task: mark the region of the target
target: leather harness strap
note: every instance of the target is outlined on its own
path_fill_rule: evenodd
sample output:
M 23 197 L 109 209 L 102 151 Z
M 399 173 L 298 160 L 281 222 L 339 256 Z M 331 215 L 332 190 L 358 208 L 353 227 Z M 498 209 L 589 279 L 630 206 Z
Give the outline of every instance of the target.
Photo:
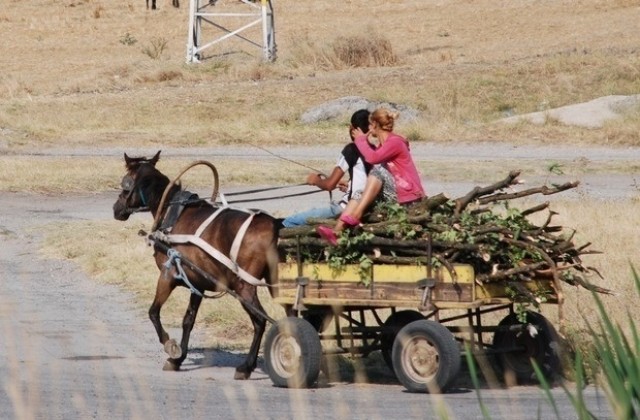
M 170 244 L 179 244 L 190 243 L 197 246 L 213 258 L 224 265 L 240 278 L 250 284 L 256 286 L 269 286 L 264 279 L 258 279 L 237 265 L 237 258 L 241 245 L 243 239 L 256 213 L 248 210 L 239 210 L 249 214 L 249 216 L 243 223 L 236 235 L 232 244 L 229 257 L 215 248 L 201 237 L 201 236 L 206 229 L 221 212 L 231 207 L 220 207 L 205 220 L 198 228 L 194 234 L 165 234 L 160 231 L 156 231 L 152 234 L 157 239 Z
M 233 261 L 237 261 L 237 257 L 239 252 L 242 241 L 247 231 L 249 226 L 253 220 L 255 213 L 251 212 L 249 216 L 243 223 L 237 233 L 230 250 L 230 256 Z

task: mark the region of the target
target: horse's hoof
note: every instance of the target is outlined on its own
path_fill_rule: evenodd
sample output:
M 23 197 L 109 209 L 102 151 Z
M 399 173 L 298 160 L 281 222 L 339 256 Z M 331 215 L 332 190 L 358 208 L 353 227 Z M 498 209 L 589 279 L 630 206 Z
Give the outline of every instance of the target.
M 236 370 L 234 377 L 235 380 L 247 380 L 250 378 L 251 374 L 251 372 L 240 371 Z
M 170 359 L 166 361 L 163 367 L 163 371 L 178 371 L 180 370 L 180 366 L 174 363 L 170 360 Z
M 164 345 L 164 351 L 173 359 L 177 359 L 181 357 L 182 353 L 182 351 L 174 339 L 169 339 L 171 340 L 166 341 Z

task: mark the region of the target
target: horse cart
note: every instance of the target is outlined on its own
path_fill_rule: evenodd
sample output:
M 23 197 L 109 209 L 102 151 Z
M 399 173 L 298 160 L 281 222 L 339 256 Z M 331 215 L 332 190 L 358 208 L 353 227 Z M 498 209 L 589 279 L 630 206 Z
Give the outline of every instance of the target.
M 431 236 L 428 242 L 426 263 L 398 265 L 386 262 L 361 265 L 330 265 L 326 262 L 303 261 L 298 238 L 298 253 L 284 257 L 278 248 L 282 237 L 277 220 L 264 212 L 231 208 L 223 197 L 223 204 L 207 201 L 181 188 L 178 180 L 191 166 L 204 165 L 211 169 L 214 177 L 213 201 L 218 195 L 218 173 L 210 162 L 198 161 L 185 168 L 173 182 L 154 167 L 159 159 L 160 151 L 153 158 L 125 158 L 126 173 L 121 182 L 122 190 L 113 206 L 114 218 L 125 222 L 133 212 L 149 211 L 155 219 L 150 234 L 142 233 L 154 248 L 154 258 L 160 272 L 154 300 L 149 310 L 149 316 L 168 358 L 163 370 L 179 370 L 188 353 L 189 337 L 202 299 L 219 297 L 204 292 L 225 292 L 238 299 L 251 318 L 254 328 L 254 336 L 247 359 L 236 369 L 235 379 L 248 379 L 256 367 L 258 353 L 267 322 L 271 323 L 264 341 L 264 357 L 267 371 L 275 386 L 301 388 L 312 386 L 318 379 L 324 354 L 345 353 L 365 356 L 378 350 L 403 385 L 411 392 L 445 392 L 456 380 L 464 352 L 476 356 L 495 355 L 501 372 L 515 381 L 533 379 L 536 364 L 546 376 L 557 373 L 560 366 L 560 339 L 550 322 L 538 313 L 523 310 L 519 300 L 524 287 L 532 297 L 543 296 L 547 303 L 560 303 L 557 278 L 528 277 L 518 285 L 518 294 L 503 282 L 485 282 L 470 264 L 452 264 L 434 267 L 431 262 Z M 160 320 L 160 309 L 177 286 L 189 287 L 191 295 L 183 323 L 183 334 L 179 345 L 164 329 Z M 268 286 L 274 301 L 285 308 L 287 316 L 277 321 L 264 312 L 257 296 L 258 286 Z M 568 241 L 562 241 L 562 256 L 570 265 L 573 249 Z M 555 261 L 540 249 L 545 261 L 526 266 L 533 270 L 547 264 L 554 268 Z M 511 184 L 517 175 L 511 175 L 491 190 Z M 510 243 L 528 248 L 535 246 L 512 239 Z M 539 231 L 555 231 L 545 225 Z
M 476 281 L 473 266 L 461 264 L 454 266 L 454 271 L 429 267 L 383 264 L 370 266 L 366 284 L 362 279 L 362 269 L 357 264 L 335 269 L 324 263 L 304 263 L 294 261 L 279 264 L 279 276 L 273 299 L 284 307 L 289 316 L 279 321 L 268 331 L 264 345 L 264 357 L 268 374 L 275 385 L 285 387 L 309 387 L 319 378 L 322 354 L 345 353 L 365 356 L 375 351 L 381 351 L 384 361 L 395 373 L 398 380 L 411 392 L 444 392 L 456 381 L 465 349 L 475 356 L 493 355 L 501 372 L 515 380 L 526 381 L 535 377 L 532 361 L 549 377 L 559 371 L 559 336 L 550 322 L 538 312 L 519 312 L 510 292 L 505 286 L 497 284 L 481 284 Z M 550 294 L 547 303 L 556 303 L 551 280 L 541 279 L 528 282 L 526 286 L 533 292 Z M 487 317 L 502 320 L 484 323 Z

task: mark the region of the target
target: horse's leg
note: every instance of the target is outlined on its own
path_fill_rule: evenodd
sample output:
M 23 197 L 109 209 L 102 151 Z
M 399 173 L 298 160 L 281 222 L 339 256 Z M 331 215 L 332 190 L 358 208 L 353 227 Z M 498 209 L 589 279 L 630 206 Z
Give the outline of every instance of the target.
M 262 317 L 256 315 L 248 308 L 248 304 L 245 303 L 245 299 L 242 300 L 242 305 L 249 315 L 251 319 L 254 329 L 254 336 L 251 345 L 250 350 L 244 363 L 237 367 L 234 379 L 239 380 L 249 379 L 252 373 L 255 369 L 257 365 L 257 357 L 262 339 L 266 326 L 266 320 Z M 254 292 L 250 304 L 264 314 L 264 310 L 255 292 Z
M 172 0 L 172 3 L 174 7 L 179 8 L 180 4 L 179 6 L 179 0 Z
M 162 273 L 158 280 L 154 300 L 148 311 L 149 317 L 156 331 L 160 342 L 164 347 L 165 351 L 173 358 L 178 358 L 181 356 L 180 349 L 175 342 L 164 329 L 161 322 L 160 312 L 162 307 L 176 286 L 175 282 L 166 279 Z
M 180 356 L 176 358 L 168 358 L 165 364 L 164 370 L 172 370 L 177 371 L 185 359 L 187 354 L 190 335 L 192 331 L 198 311 L 200 305 L 202 301 L 202 297 L 192 293 L 190 297 L 189 305 L 183 319 L 183 330 L 180 348 L 181 352 Z

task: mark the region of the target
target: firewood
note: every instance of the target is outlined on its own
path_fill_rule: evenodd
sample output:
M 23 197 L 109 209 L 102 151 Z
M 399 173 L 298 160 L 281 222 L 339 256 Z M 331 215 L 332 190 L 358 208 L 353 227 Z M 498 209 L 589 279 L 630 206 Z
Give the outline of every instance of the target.
M 516 191 L 516 186 L 520 184 L 519 171 L 511 171 L 504 179 L 485 187 L 476 187 L 461 197 L 451 200 L 443 193 L 432 196 L 406 207 L 379 207 L 363 217 L 361 225 L 345 231 L 337 247 L 330 247 L 315 231 L 319 224 L 335 226 L 335 219 L 310 219 L 307 226 L 280 230 L 279 249 L 281 254 L 296 258 L 300 248 L 302 261 L 319 262 L 326 259 L 358 264 L 364 257 L 376 264 L 427 265 L 431 263 L 447 269 L 455 277 L 454 263 L 470 264 L 474 267 L 477 283 L 491 283 L 500 282 L 511 287 L 522 297 L 536 304 L 535 298 L 518 283 L 536 279 L 550 279 L 559 304 L 563 299 L 561 282 L 602 293 L 611 293 L 607 289 L 590 284 L 584 276 L 590 273 L 600 274 L 594 267 L 585 267 L 580 259 L 581 255 L 599 253 L 590 249 L 591 243 L 575 245 L 575 230 L 566 235 L 563 226 L 552 224 L 557 213 L 550 209 L 549 201 L 518 211 L 509 201 L 536 194 L 545 195 L 555 194 L 579 186 L 578 181 L 550 186 L 545 185 Z M 547 210 L 547 219 L 538 225 L 529 220 L 528 216 Z

